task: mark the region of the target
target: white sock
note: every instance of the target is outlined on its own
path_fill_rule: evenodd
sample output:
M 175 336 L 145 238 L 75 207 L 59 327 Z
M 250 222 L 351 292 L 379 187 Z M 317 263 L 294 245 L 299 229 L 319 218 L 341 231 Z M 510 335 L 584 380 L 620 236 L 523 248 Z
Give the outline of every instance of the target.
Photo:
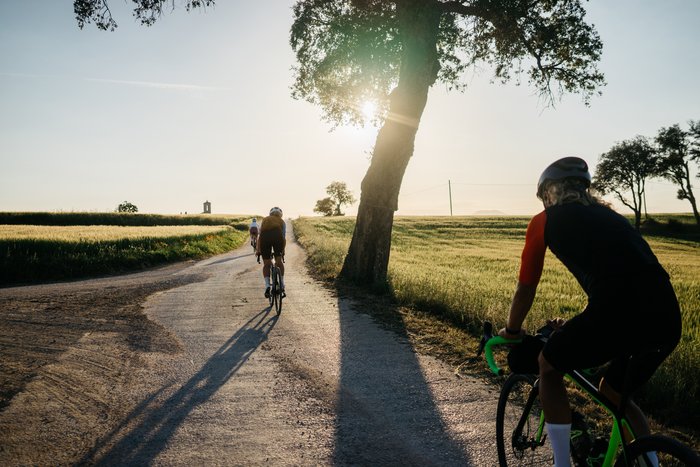
M 555 467 L 570 467 L 570 442 L 571 424 L 554 424 L 546 422 L 545 425 L 554 454 Z
M 268 276 L 266 276 L 264 277 L 265 283 L 266 288 L 269 288 L 270 286 L 270 277 Z

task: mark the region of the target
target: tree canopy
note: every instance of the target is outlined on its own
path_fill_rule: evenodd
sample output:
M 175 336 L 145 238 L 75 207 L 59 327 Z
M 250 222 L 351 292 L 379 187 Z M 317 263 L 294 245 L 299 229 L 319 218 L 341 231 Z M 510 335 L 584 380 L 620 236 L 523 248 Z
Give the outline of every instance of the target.
M 362 102 L 374 100 L 386 114 L 390 94 L 397 86 L 402 68 L 407 65 L 406 36 L 415 33 L 416 21 L 435 29 L 434 61 L 429 72 L 434 75 L 434 81 L 445 83 L 450 89 L 466 89 L 466 81 L 462 80 L 463 72 L 469 68 L 488 66 L 492 71 L 494 80 L 502 82 L 526 78 L 550 103 L 563 92 L 581 93 L 586 103 L 604 84 L 604 77 L 596 67 L 602 51 L 602 42 L 593 27 L 584 22 L 585 12 L 580 1 L 482 0 L 469 1 L 411 0 L 398 1 L 375 0 L 300 0 L 295 4 L 291 43 L 298 59 L 293 95 L 321 106 L 327 119 L 335 123 L 363 123 Z
M 74 0 L 74 11 L 78 25 L 81 29 L 87 24 L 94 23 L 98 29 L 114 31 L 117 27 L 117 22 L 113 19 L 111 11 L 108 4 L 108 0 Z M 130 0 L 133 5 L 133 16 L 143 25 L 149 26 L 162 16 L 164 9 L 168 7 L 175 8 L 175 0 Z M 186 0 L 184 3 L 187 11 L 196 8 L 208 7 L 214 5 L 215 0 Z
M 324 216 L 328 217 L 333 215 L 334 211 L 334 202 L 330 197 L 326 197 L 317 201 L 313 211 Z
M 686 131 L 676 124 L 666 128 L 661 128 L 655 138 L 658 148 L 659 155 L 657 168 L 659 176 L 663 177 L 675 183 L 678 187 L 677 198 L 681 200 L 688 200 L 692 208 L 696 223 L 700 225 L 700 214 L 698 210 L 695 196 L 692 189 L 691 172 L 691 162 L 698 162 L 700 158 L 700 151 L 696 150 L 700 143 L 700 135 L 697 134 L 700 121 L 696 122 L 690 121 L 690 130 Z

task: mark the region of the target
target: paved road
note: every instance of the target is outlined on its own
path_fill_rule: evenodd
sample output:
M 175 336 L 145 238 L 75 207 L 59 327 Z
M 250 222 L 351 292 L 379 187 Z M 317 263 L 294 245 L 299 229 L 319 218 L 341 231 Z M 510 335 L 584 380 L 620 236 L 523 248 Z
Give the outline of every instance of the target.
M 304 253 L 296 243 L 289 241 L 286 259 L 286 282 L 288 293 L 281 316 L 277 317 L 264 298 L 261 273 L 249 246 L 177 270 L 175 274 L 204 276 L 209 278 L 151 295 L 144 305 L 147 316 L 159 323 L 178 340 L 183 351 L 170 355 L 152 355 L 152 371 L 138 374 L 142 387 L 148 388 L 144 396 L 136 394 L 128 413 L 108 432 L 99 436 L 93 449 L 80 461 L 87 464 L 117 465 L 495 465 L 494 418 L 497 393 L 479 381 L 455 377 L 452 368 L 432 358 L 415 353 L 407 340 L 379 326 L 350 300 L 339 298 L 309 277 L 304 266 Z

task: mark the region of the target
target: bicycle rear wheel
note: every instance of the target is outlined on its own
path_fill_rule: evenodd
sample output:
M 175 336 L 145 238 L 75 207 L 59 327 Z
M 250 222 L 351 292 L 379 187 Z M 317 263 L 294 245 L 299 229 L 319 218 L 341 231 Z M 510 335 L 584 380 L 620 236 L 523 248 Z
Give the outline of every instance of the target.
M 274 288 L 274 292 L 275 300 L 274 306 L 277 314 L 280 315 L 282 308 L 282 300 L 283 298 L 281 282 L 281 276 L 278 269 L 277 271 Z
M 691 449 L 673 438 L 659 435 L 642 436 L 634 441 L 628 447 L 629 458 L 632 460 L 628 463 L 623 455 L 619 456 L 614 467 L 649 467 L 653 464 L 651 464 L 646 453 L 653 452 L 657 453 L 659 463 L 659 467 L 668 467 L 689 466 L 696 467 L 700 466 L 700 456 Z
M 538 390 L 534 384 L 536 379 L 533 375 L 511 374 L 503 385 L 499 399 L 497 410 L 496 428 L 498 457 L 500 466 L 553 466 L 553 455 L 550 447 L 545 442 L 544 421 L 538 395 Z
M 273 264 L 270 271 L 270 288 L 269 301 L 270 307 L 273 307 L 275 302 L 276 293 L 275 286 L 276 288 L 277 272 L 275 267 Z

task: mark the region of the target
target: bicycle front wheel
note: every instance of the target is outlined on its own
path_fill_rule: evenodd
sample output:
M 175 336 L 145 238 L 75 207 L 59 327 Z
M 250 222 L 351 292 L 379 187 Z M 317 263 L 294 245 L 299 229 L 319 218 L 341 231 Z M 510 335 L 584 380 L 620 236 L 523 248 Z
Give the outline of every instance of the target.
M 642 436 L 634 441 L 628 447 L 629 462 L 626 460 L 624 455 L 620 455 L 615 464 L 615 467 L 648 467 L 653 465 L 650 461 L 647 453 L 656 453 L 659 467 L 668 467 L 689 466 L 696 467 L 700 466 L 700 456 L 691 449 L 673 438 L 659 435 Z
M 538 396 L 538 389 L 535 385 L 536 378 L 532 375 L 511 374 L 503 385 L 499 399 L 497 410 L 496 428 L 498 457 L 500 466 L 553 466 L 553 455 L 551 449 L 545 443 L 544 419 Z

